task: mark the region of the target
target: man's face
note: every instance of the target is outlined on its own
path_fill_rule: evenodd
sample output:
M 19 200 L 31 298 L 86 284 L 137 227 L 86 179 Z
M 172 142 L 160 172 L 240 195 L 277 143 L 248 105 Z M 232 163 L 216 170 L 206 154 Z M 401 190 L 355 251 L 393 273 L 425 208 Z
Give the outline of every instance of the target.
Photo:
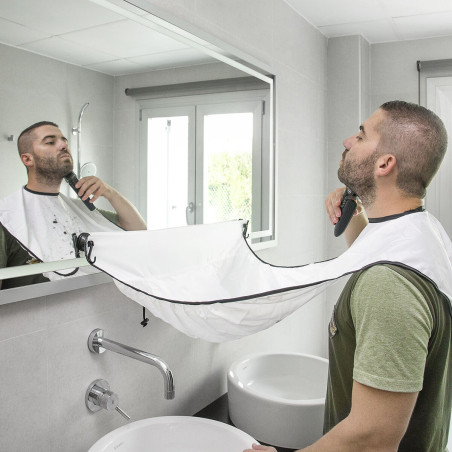
M 57 127 L 49 125 L 45 125 L 37 128 L 33 132 L 33 141 L 32 145 L 33 149 L 34 168 L 37 174 L 43 176 L 48 179 L 60 179 L 73 170 L 73 159 L 66 139 Z
M 371 204 L 375 197 L 375 189 L 376 191 L 374 172 L 376 162 L 379 156 L 377 149 L 380 140 L 380 136 L 376 128 L 384 118 L 385 113 L 381 110 L 376 110 L 360 127 L 359 133 L 344 140 L 343 144 L 345 148 L 342 157 L 338 171 L 338 176 L 339 180 L 354 191 L 361 199 L 364 205 Z

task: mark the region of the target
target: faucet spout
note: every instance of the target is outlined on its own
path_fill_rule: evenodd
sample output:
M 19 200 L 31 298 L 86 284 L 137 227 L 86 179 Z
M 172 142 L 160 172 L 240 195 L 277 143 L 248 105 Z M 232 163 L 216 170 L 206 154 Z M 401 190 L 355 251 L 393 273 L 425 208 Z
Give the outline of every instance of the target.
M 162 373 L 164 381 L 164 395 L 165 399 L 174 399 L 175 395 L 175 390 L 173 376 L 171 371 L 166 363 L 162 359 L 155 355 L 149 353 L 114 341 L 103 337 L 103 330 L 99 329 L 95 329 L 91 333 L 88 340 L 88 347 L 91 352 L 98 353 L 102 353 L 108 350 L 118 353 L 154 366 Z

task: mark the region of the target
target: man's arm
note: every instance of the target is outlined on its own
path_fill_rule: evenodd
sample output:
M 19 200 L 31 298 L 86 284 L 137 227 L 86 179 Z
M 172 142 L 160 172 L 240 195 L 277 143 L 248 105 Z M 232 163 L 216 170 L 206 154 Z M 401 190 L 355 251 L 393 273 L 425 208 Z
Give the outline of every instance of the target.
M 350 415 L 314 444 L 302 450 L 304 452 L 328 452 L 349 451 L 396 452 L 408 426 L 409 421 L 416 402 L 418 393 L 399 393 L 380 390 L 359 383 L 354 380 L 352 394 L 352 407 Z
M 354 215 L 344 233 L 348 246 L 351 246 L 361 232 L 368 224 L 368 220 L 361 202 L 358 200 L 357 208 Z M 340 205 L 342 196 L 346 188 L 339 188 L 329 194 L 325 201 L 325 207 L 331 223 L 334 225 L 338 222 L 341 215 Z
M 76 186 L 79 190 L 78 194 L 84 200 L 93 194 L 93 196 L 90 202 L 94 203 L 100 196 L 104 196 L 110 203 L 118 215 L 118 226 L 126 230 L 146 230 L 146 224 L 136 208 L 123 196 L 115 189 L 104 182 L 100 179 L 94 176 L 89 176 L 80 179 Z
M 408 426 L 409 421 L 416 402 L 418 393 L 399 393 L 380 390 L 359 383 L 354 380 L 352 394 L 352 408 L 348 417 L 338 424 L 329 432 L 312 445 L 297 452 L 352 452 L 356 451 L 363 452 L 396 452 Z M 276 449 L 265 446 L 253 446 L 253 449 L 248 449 L 243 452 L 251 452 L 257 450 L 269 452 L 274 452 Z

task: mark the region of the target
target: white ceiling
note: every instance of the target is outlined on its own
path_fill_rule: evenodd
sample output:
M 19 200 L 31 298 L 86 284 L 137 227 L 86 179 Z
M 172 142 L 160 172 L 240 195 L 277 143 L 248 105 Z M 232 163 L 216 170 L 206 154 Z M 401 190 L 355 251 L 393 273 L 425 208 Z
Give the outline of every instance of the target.
M 0 0 L 0 42 L 12 46 L 111 75 L 121 75 L 204 63 L 212 60 L 212 58 L 180 41 L 158 32 L 146 13 L 124 2 L 126 14 L 108 9 L 97 3 L 104 0 Z M 452 35 L 452 0 L 285 0 L 292 8 L 328 37 L 362 34 L 370 43 L 375 43 Z
M 351 35 L 361 35 L 370 43 L 377 43 L 418 39 L 452 35 L 452 0 L 285 0 L 294 10 L 322 32 L 326 37 L 337 37 Z
M 194 64 L 198 64 L 213 60 L 206 54 L 155 30 L 155 25 L 149 19 L 150 15 L 137 8 L 124 3 L 126 17 L 120 12 L 111 10 L 89 0 L 0 0 L 0 42 L 5 44 L 94 70 L 112 75 L 120 75 Z

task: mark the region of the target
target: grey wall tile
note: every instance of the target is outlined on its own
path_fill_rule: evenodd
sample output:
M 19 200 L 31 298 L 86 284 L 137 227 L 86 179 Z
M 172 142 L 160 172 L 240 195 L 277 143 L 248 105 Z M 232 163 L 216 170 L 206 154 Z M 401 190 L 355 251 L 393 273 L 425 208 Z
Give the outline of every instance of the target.
M 49 410 L 51 402 L 47 394 L 48 368 L 47 361 L 48 351 L 46 347 L 46 333 L 44 331 L 17 337 L 0 342 L 0 355 L 2 363 L 0 367 L 0 418 L 0 450 L 7 452 L 23 452 L 34 451 L 45 452 L 49 451 L 51 426 L 49 419 Z
M 44 296 L 41 298 L 36 298 L 21 302 L 0 305 L 0 342 L 9 339 L 27 334 L 44 330 L 46 327 L 46 300 Z
M 73 322 L 80 319 L 87 318 L 94 315 L 103 313 L 107 316 L 109 312 L 114 310 L 121 306 L 121 301 L 125 299 L 125 296 L 121 294 L 113 283 L 108 283 L 93 287 L 52 295 L 47 297 L 47 326 L 51 327 Z

